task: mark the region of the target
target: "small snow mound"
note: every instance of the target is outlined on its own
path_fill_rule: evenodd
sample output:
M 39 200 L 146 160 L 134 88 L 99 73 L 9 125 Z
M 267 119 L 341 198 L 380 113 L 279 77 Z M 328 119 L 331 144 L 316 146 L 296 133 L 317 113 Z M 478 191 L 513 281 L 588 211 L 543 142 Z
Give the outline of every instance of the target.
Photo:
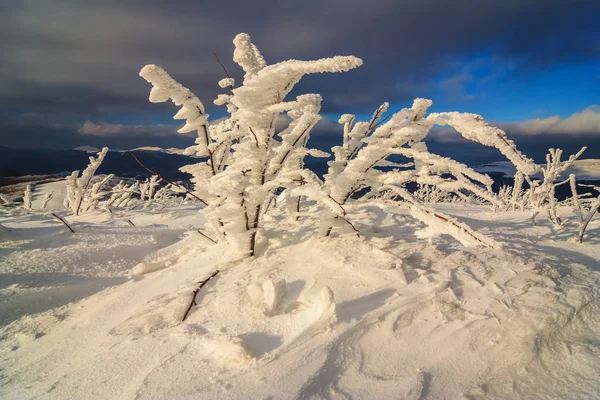
M 267 315 L 271 315 L 275 314 L 278 308 L 287 292 L 287 285 L 285 279 L 279 280 L 275 282 L 269 279 L 264 282 L 262 286 L 263 286 L 265 306 L 265 312 Z
M 319 321 L 321 326 L 326 333 L 333 330 L 337 321 L 336 309 L 336 305 L 334 296 L 333 292 L 331 288 L 327 286 L 322 288 L 320 295 L 320 299 L 321 301 L 318 308 L 321 314 Z
M 231 366 L 235 367 L 247 364 L 253 360 L 253 358 L 242 345 L 240 338 L 227 335 L 219 335 L 212 337 L 201 337 L 201 342 L 214 360 L 222 365 Z
M 156 262 L 142 262 L 134 266 L 131 271 L 131 275 L 138 276 L 147 274 L 167 268 L 169 266 L 167 262 L 160 261 Z

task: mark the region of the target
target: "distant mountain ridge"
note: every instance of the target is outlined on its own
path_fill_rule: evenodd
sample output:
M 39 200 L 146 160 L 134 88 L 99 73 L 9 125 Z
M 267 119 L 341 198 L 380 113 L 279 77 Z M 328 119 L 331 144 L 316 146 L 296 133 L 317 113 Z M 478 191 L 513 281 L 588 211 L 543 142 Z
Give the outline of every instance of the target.
M 589 180 L 593 181 L 600 180 L 600 159 L 582 159 L 574 161 L 574 164 L 561 175 L 562 180 L 568 178 L 569 174 L 575 174 L 578 180 Z M 477 171 L 483 173 L 501 173 L 508 177 L 513 177 L 516 172 L 515 166 L 509 161 L 497 161 L 472 167 Z M 540 172 L 534 176 L 537 178 L 542 178 L 542 174 Z M 545 164 L 540 164 L 543 168 Z
M 62 175 L 69 173 L 75 170 L 84 170 L 89 162 L 89 156 L 94 154 L 95 149 L 90 146 L 82 146 L 76 149 L 62 150 L 36 149 L 15 149 L 0 146 L 0 176 L 45 175 L 51 174 Z M 177 153 L 170 149 L 163 151 L 152 149 L 141 148 L 130 150 L 147 166 L 158 171 L 170 180 L 188 180 L 191 176 L 179 171 L 180 167 L 197 162 L 197 158 Z M 147 171 L 140 166 L 125 150 L 115 150 L 108 153 L 97 173 L 102 174 L 112 173 L 118 176 L 142 179 L 150 175 Z
M 144 146 L 128 150 L 114 149 L 109 149 L 109 151 L 118 152 L 141 151 L 153 151 L 165 153 L 170 154 L 175 154 L 184 155 L 185 149 L 173 148 L 165 148 L 150 146 Z M 77 151 L 83 151 L 89 153 L 98 153 L 101 149 L 96 147 L 90 146 L 79 146 L 71 149 Z

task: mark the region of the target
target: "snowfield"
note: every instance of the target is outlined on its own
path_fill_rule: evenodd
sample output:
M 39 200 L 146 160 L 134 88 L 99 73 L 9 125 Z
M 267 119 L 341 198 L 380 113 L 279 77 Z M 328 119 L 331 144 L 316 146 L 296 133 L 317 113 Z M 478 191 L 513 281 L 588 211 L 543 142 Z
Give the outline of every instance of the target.
M 205 225 L 197 202 L 166 201 L 109 213 L 96 212 L 74 217 L 62 212 L 77 233 L 73 234 L 48 213 L 13 209 L 0 212 L 0 399 L 41 399 L 74 398 L 97 399 L 260 399 L 595 398 L 600 392 L 600 285 L 600 220 L 592 220 L 584 244 L 568 242 L 573 232 L 556 228 L 541 217 L 534 226 L 526 212 L 491 212 L 489 207 L 457 204 L 437 205 L 438 210 L 454 217 L 502 244 L 504 249 L 466 248 L 448 235 L 424 241 L 414 235 L 425 226 L 404 209 L 382 201 L 348 207 L 348 215 L 362 235 L 315 237 L 318 221 L 310 218 L 291 222 L 280 205 L 264 216 L 273 228 L 257 245 L 257 257 L 239 260 L 227 244 L 214 245 L 195 231 Z M 64 181 L 37 186 L 33 200 L 34 211 L 47 191 L 55 191 L 49 209 L 60 209 Z M 218 274 L 201 289 L 186 321 L 181 322 L 199 282 L 218 270 Z M 302 215 L 319 213 L 315 204 Z M 564 218 L 571 211 L 559 209 Z
M 579 180 L 600 180 L 600 159 L 583 159 L 581 160 L 577 160 L 564 172 L 559 175 L 563 179 L 568 178 L 569 174 L 575 174 Z M 480 173 L 503 173 L 505 176 L 510 177 L 514 176 L 517 170 L 511 162 L 507 161 L 499 161 L 476 166 L 473 168 Z M 531 175 L 537 178 L 542 178 L 542 173 L 537 173 L 539 174 Z M 543 168 L 546 164 L 541 164 Z

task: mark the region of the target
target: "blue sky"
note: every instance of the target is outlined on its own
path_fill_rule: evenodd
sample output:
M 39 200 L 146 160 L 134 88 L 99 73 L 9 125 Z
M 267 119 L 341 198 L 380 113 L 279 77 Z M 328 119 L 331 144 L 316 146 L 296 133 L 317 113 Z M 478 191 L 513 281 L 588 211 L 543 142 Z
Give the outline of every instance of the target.
M 363 67 L 345 74 L 307 77 L 292 94 L 315 92 L 323 94 L 323 115 L 333 120 L 347 112 L 366 118 L 384 101 L 390 102 L 392 111 L 409 106 L 415 97 L 427 97 L 435 101 L 431 111 L 460 111 L 477 113 L 506 129 L 516 141 L 536 141 L 577 145 L 584 142 L 600 143 L 600 92 L 600 2 L 587 0 L 515 0 L 474 2 L 470 0 L 332 0 L 276 1 L 267 0 L 220 2 L 182 0 L 175 2 L 160 0 L 54 0 L 11 0 L 0 9 L 0 51 L 4 57 L 0 69 L 0 144 L 5 146 L 65 148 L 86 145 L 126 148 L 142 146 L 185 147 L 194 139 L 175 134 L 174 106 L 147 102 L 149 87 L 137 74 L 146 63 L 158 63 L 198 95 L 214 118 L 225 114 L 211 103 L 220 90 L 215 83 L 224 75 L 211 53 L 216 51 L 231 74 L 239 79 L 240 71 L 231 60 L 233 36 L 242 30 L 250 34 L 270 64 L 290 58 L 312 59 L 341 54 L 351 54 L 365 59 Z M 334 141 L 339 134 L 333 123 L 321 123 L 319 136 Z
M 557 115 L 566 117 L 600 101 L 600 61 L 591 61 L 561 64 L 538 70 L 518 71 L 514 65 L 491 60 L 487 60 L 476 57 L 465 58 L 457 69 L 442 75 L 432 88 L 429 96 L 438 99 L 434 108 L 441 110 L 459 106 L 461 110 L 482 114 L 489 120 L 494 121 L 515 122 L 533 118 L 542 118 Z

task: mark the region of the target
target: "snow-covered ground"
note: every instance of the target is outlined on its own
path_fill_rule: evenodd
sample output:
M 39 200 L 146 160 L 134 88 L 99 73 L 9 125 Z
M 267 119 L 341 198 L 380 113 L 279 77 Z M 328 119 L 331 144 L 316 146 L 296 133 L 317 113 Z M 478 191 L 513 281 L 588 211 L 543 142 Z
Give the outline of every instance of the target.
M 559 176 L 564 179 L 568 178 L 569 174 L 575 174 L 578 180 L 600 180 L 600 159 L 583 159 L 581 160 L 576 160 L 572 166 Z M 474 167 L 475 170 L 482 173 L 498 172 L 503 173 L 508 177 L 512 177 L 516 172 L 516 168 L 510 161 L 500 161 L 479 165 Z M 532 176 L 539 178 L 543 178 L 542 174 L 540 173 Z M 539 164 L 544 168 L 546 164 Z
M 416 239 L 414 233 L 424 226 L 400 208 L 382 202 L 348 210 L 348 215 L 363 236 L 315 237 L 316 223 L 307 218 L 295 223 L 276 210 L 269 213 L 268 250 L 262 241 L 257 258 L 239 261 L 225 245 L 213 245 L 195 231 L 205 224 L 196 203 L 171 202 L 107 214 L 99 213 L 67 218 L 75 234 L 47 213 L 11 209 L 0 214 L 0 399 L 34 399 L 67 398 L 103 399 L 212 398 L 250 399 L 329 398 L 334 399 L 521 398 L 595 398 L 600 392 L 600 220 L 593 220 L 583 245 L 567 242 L 573 233 L 571 229 L 557 230 L 540 217 L 535 227 L 524 213 L 492 213 L 489 208 L 456 204 L 441 205 L 437 208 L 504 244 L 504 250 L 466 248 L 452 238 L 443 236 L 430 241 Z M 45 192 L 55 192 L 48 209 L 61 207 L 63 181 L 37 186 L 32 208 L 38 208 Z M 181 321 L 199 282 L 218 270 L 219 274 L 201 289 L 186 321 Z

